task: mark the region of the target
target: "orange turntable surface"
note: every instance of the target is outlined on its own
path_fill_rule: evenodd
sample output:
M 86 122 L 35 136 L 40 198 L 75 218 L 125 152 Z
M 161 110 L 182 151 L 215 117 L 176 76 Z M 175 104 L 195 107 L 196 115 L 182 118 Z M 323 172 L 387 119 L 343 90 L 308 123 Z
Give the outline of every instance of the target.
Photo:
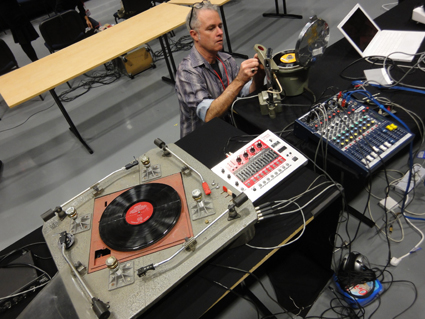
M 89 273 L 106 268 L 106 259 L 111 256 L 116 257 L 118 261 L 122 262 L 141 257 L 185 242 L 185 238 L 193 237 L 193 233 L 191 225 L 189 212 L 187 206 L 183 183 L 180 172 L 172 175 L 152 181 L 151 183 L 156 183 L 165 184 L 173 187 L 180 197 L 181 201 L 181 213 L 177 222 L 167 235 L 152 245 L 142 249 L 134 251 L 120 251 L 114 250 L 107 246 L 101 239 L 99 233 L 99 223 L 103 213 L 107 206 L 117 197 L 129 189 L 126 189 L 100 197 L 95 199 L 92 226 L 91 242 L 89 260 Z

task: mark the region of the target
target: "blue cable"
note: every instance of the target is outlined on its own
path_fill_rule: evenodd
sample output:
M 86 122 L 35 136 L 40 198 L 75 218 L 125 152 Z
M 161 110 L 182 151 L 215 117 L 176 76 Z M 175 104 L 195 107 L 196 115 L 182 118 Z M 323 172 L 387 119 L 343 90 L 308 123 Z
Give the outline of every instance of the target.
M 406 87 L 398 86 L 384 86 L 379 84 L 369 83 L 367 84 L 378 88 L 386 89 L 390 89 L 401 90 L 412 92 L 421 94 L 425 94 L 425 91 L 423 90 L 415 89 Z M 362 85 L 363 83 L 363 81 L 353 81 L 352 84 L 355 85 Z
M 367 91 L 365 90 L 358 90 L 354 91 L 351 91 L 345 94 L 348 94 L 350 98 L 352 93 L 361 93 L 370 99 L 381 109 L 387 113 L 395 119 L 404 126 L 407 131 L 411 134 L 411 131 L 409 127 L 400 119 L 397 116 L 391 112 L 390 112 L 380 103 Z M 356 82 L 360 82 L 358 81 L 355 81 L 352 83 Z
M 416 220 L 420 220 L 425 221 L 425 218 L 421 218 L 408 216 L 404 215 L 405 218 Z
M 355 90 L 347 93 L 347 94 L 350 98 L 352 93 L 360 93 L 366 96 L 367 97 L 376 104 L 379 108 L 387 113 L 395 119 L 404 126 L 407 131 L 411 134 L 412 134 L 410 129 L 404 122 L 391 112 L 390 112 L 380 103 L 366 90 Z M 407 217 L 404 212 L 406 200 L 408 193 L 409 188 L 410 190 L 410 184 L 412 175 L 413 159 L 413 138 L 409 144 L 409 165 L 410 169 L 409 172 L 409 176 L 406 189 L 403 200 L 401 210 L 401 214 L 402 212 L 403 216 Z M 361 84 L 364 82 L 358 81 L 354 81 L 351 83 L 355 85 L 359 84 Z

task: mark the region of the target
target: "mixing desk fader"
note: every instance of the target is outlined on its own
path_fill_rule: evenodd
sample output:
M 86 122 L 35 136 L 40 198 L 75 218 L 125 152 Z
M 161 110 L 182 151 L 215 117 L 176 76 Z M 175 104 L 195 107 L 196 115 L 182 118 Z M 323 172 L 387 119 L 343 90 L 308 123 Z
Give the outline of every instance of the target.
M 283 140 L 270 131 L 267 130 L 255 139 L 212 168 L 212 171 L 234 187 L 248 196 L 251 201 L 254 201 L 263 195 L 299 168 L 307 164 L 307 159 L 299 152 Z
M 354 99 L 350 96 L 347 97 L 340 93 L 325 101 L 313 106 L 310 112 L 297 119 L 294 126 L 294 134 L 299 137 L 316 141 L 322 141 L 334 155 L 363 175 L 367 175 L 379 168 L 383 163 L 394 155 L 414 137 L 414 136 L 389 118 L 383 116 L 372 110 L 366 105 Z

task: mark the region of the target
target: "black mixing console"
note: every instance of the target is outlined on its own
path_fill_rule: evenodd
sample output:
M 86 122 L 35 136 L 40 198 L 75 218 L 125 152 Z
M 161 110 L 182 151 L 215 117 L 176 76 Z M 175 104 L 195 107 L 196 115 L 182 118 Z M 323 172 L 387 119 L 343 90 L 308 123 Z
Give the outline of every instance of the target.
M 301 138 L 316 141 L 322 141 L 331 153 L 348 165 L 363 175 L 367 175 L 374 171 L 406 145 L 409 141 L 413 139 L 413 135 L 390 118 L 382 116 L 368 106 L 354 99 L 351 95 L 339 93 L 326 101 L 313 106 L 311 111 L 296 120 L 294 127 L 294 134 Z

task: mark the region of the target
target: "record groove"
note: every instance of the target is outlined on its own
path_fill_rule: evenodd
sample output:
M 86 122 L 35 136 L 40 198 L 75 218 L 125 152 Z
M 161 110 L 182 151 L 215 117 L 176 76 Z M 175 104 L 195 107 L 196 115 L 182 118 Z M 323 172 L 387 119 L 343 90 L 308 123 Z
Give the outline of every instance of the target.
M 181 213 L 182 203 L 177 191 L 169 185 L 157 183 L 146 184 L 138 185 L 128 190 L 117 197 L 109 204 L 103 213 L 99 223 L 99 234 L 103 242 L 112 249 L 119 251 L 130 251 L 142 249 L 155 243 L 169 233 L 176 223 Z

